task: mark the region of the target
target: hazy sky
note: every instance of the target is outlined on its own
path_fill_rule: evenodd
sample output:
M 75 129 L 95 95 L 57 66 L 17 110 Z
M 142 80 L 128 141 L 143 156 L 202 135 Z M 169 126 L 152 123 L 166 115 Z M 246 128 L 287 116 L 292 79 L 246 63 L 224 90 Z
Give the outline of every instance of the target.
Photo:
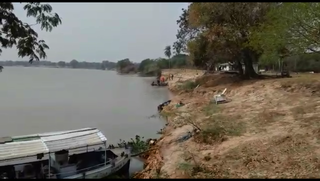
M 51 3 L 53 10 L 61 16 L 62 20 L 62 24 L 51 32 L 40 31 L 39 27 L 34 28 L 39 34 L 39 38 L 45 40 L 50 47 L 47 51 L 49 61 L 69 61 L 73 59 L 80 61 L 100 61 L 105 60 L 116 61 L 121 59 L 128 58 L 136 63 L 146 58 L 157 58 L 163 56 L 163 50 L 166 45 L 171 45 L 176 39 L 176 33 L 178 28 L 176 21 L 182 13 L 181 9 L 187 7 L 187 3 Z M 23 60 L 18 58 L 16 48 L 10 49 L 3 49 L 0 60 Z M 31 24 L 36 22 L 31 18 L 27 18 L 21 4 L 16 4 L 15 9 L 16 15 L 24 21 Z M 23 59 L 28 61 L 28 58 Z

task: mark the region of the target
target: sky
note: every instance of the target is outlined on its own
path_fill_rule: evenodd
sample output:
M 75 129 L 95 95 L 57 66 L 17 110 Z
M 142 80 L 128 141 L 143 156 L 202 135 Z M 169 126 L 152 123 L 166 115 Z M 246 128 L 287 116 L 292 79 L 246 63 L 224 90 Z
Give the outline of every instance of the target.
M 176 39 L 176 35 L 178 28 L 177 21 L 182 12 L 182 8 L 187 8 L 188 3 L 50 3 L 54 12 L 58 13 L 62 20 L 62 25 L 57 27 L 51 32 L 40 31 L 40 27 L 33 27 L 39 33 L 39 39 L 44 39 L 50 48 L 47 52 L 47 60 L 56 62 L 61 61 L 71 61 L 73 58 L 79 61 L 96 62 L 100 62 L 103 60 L 116 61 L 127 58 L 134 62 L 139 62 L 147 58 L 155 58 L 164 57 L 164 48 L 168 45 L 172 45 Z M 28 57 L 22 58 L 18 58 L 17 51 L 15 47 L 11 49 L 3 49 L 0 60 L 28 60 Z M 14 12 L 22 21 L 33 25 L 36 21 L 32 18 L 27 18 L 22 4 L 16 4 Z

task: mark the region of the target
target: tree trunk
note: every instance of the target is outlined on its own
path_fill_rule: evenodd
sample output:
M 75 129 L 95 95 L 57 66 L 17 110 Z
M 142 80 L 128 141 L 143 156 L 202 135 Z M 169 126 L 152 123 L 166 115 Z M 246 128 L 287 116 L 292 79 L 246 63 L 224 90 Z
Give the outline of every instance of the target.
M 210 61 L 206 63 L 206 68 L 207 72 L 214 72 L 215 71 L 214 67 L 215 68 L 214 64 Z
M 241 63 L 241 59 L 238 58 L 236 61 L 236 65 L 239 72 L 239 75 L 243 76 L 244 73 L 243 68 Z
M 257 58 L 251 50 L 247 49 L 246 48 L 243 52 L 244 63 L 245 67 L 244 77 L 249 79 L 252 78 L 257 78 L 258 76 L 258 75 L 255 71 L 253 67 L 253 61 L 257 61 L 255 59 Z
M 253 67 L 253 64 L 251 59 L 249 58 L 244 60 L 245 69 L 244 76 L 247 78 L 256 78 L 258 75 L 255 71 Z

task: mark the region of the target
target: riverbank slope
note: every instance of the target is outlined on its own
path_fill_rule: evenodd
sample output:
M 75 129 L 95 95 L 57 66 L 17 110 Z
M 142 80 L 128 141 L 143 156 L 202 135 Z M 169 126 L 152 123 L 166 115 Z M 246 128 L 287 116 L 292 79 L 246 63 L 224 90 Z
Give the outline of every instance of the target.
M 202 76 L 203 72 L 196 70 L 165 70 L 163 74 L 173 73 L 175 77 L 169 83 L 169 88 L 174 94 L 171 104 L 164 109 L 162 114 L 167 117 L 168 123 L 163 135 L 148 156 L 145 169 L 134 177 L 139 178 L 219 178 L 223 177 L 234 178 L 291 178 L 295 177 L 302 178 L 319 177 L 320 159 L 320 92 L 320 74 L 301 74 L 295 75 L 290 78 L 241 81 L 232 75 L 225 74 Z M 213 96 L 227 87 L 226 95 L 229 101 L 228 103 L 216 105 L 211 102 Z M 174 106 L 180 101 L 186 104 L 181 107 Z M 193 135 L 190 139 L 185 135 L 191 131 Z M 195 126 L 201 130 L 195 134 Z

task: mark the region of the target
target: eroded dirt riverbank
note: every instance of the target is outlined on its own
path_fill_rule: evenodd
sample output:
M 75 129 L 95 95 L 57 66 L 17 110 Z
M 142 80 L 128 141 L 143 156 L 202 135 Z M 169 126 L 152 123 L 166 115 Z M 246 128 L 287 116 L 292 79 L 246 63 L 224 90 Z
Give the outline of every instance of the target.
M 319 177 L 320 159 L 320 123 L 320 99 L 319 95 L 320 85 L 320 76 L 316 74 L 298 74 L 291 78 L 241 81 L 231 75 L 212 75 L 200 77 L 204 72 L 193 70 L 170 70 L 163 74 L 174 73 L 174 80 L 169 82 L 169 88 L 174 94 L 171 104 L 163 109 L 162 114 L 167 117 L 168 122 L 163 135 L 146 157 L 145 169 L 134 176 L 138 178 L 219 178 L 223 177 L 232 178 L 302 178 Z M 211 102 L 213 96 L 224 89 L 228 88 L 226 93 L 229 103 L 216 105 Z M 189 131 L 194 134 L 190 139 L 186 137 L 182 139 Z M 176 104 L 181 101 L 186 105 L 176 108 Z M 200 131 L 194 133 L 195 127 L 199 127 Z

